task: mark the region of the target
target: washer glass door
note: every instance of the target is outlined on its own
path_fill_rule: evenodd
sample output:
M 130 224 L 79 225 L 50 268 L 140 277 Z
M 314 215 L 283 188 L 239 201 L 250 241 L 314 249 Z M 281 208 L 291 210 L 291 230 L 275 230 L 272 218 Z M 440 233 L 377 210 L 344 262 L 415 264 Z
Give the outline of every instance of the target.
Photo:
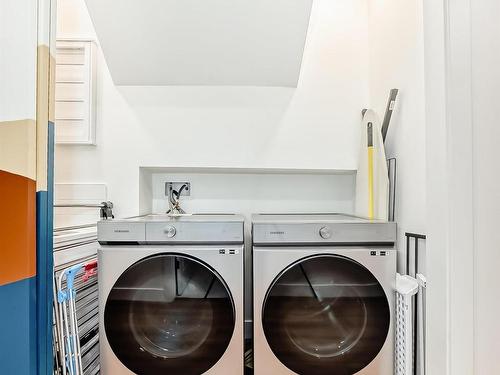
M 139 261 L 127 269 L 119 278 L 110 292 L 106 302 L 104 314 L 104 323 L 107 339 L 114 353 L 127 368 L 137 374 L 202 374 L 211 368 L 222 356 L 228 346 L 234 330 L 235 318 L 234 304 L 229 289 L 217 273 L 199 260 L 185 255 L 175 254 L 160 254 Z
M 380 351 L 386 340 L 390 325 L 390 310 L 387 297 L 382 287 L 369 270 L 352 259 L 333 255 L 319 255 L 303 259 L 283 271 L 274 281 L 269 289 L 264 302 L 262 315 L 264 331 L 268 344 L 278 359 L 287 367 L 296 373 L 309 375 L 324 374 L 339 374 L 352 375 L 369 365 Z

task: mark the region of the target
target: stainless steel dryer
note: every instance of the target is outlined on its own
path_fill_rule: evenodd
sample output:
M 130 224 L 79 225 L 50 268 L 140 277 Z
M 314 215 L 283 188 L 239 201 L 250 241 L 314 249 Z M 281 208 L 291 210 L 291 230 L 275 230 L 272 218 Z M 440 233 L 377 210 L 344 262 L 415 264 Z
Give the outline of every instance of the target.
M 99 252 L 99 291 L 101 350 L 101 372 L 106 375 L 153 374 L 179 374 L 188 375 L 211 374 L 243 374 L 243 218 L 236 215 L 198 215 L 174 217 L 162 215 L 150 215 L 126 220 L 105 220 L 98 223 L 98 239 L 101 245 Z
M 394 289 L 396 270 L 396 223 L 370 221 L 346 215 L 253 215 L 254 321 L 254 363 L 256 375 L 272 374 L 331 375 L 388 375 L 393 374 L 394 341 L 393 332 Z

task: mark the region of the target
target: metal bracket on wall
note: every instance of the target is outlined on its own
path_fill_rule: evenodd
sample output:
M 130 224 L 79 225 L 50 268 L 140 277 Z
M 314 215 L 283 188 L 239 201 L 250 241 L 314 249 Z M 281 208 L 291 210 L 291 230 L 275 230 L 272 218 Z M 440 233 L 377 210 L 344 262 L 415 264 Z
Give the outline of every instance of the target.
M 102 220 L 110 219 L 114 218 L 113 211 L 114 206 L 112 202 L 107 201 L 100 204 L 87 204 L 89 203 L 75 204 L 71 203 L 67 204 L 54 204 L 53 207 L 56 208 L 100 208 L 100 216 Z

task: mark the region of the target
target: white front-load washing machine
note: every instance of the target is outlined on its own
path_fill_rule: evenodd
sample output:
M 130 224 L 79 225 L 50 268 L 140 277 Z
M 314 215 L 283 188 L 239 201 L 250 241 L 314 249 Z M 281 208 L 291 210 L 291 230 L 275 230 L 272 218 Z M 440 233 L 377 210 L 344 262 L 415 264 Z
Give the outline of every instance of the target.
M 254 215 L 252 229 L 253 237 L 254 331 L 254 367 L 256 375 L 270 374 L 275 375 L 295 374 L 308 375 L 393 375 L 394 342 L 393 335 L 394 289 L 396 273 L 396 224 L 334 214 L 316 215 Z
M 201 215 L 181 216 L 149 215 L 125 220 L 105 220 L 98 223 L 98 237 L 101 247 L 98 252 L 99 262 L 99 298 L 100 316 L 99 321 L 101 373 L 105 375 L 147 375 L 176 374 L 189 375 L 212 374 L 243 374 L 243 287 L 243 217 L 236 215 Z

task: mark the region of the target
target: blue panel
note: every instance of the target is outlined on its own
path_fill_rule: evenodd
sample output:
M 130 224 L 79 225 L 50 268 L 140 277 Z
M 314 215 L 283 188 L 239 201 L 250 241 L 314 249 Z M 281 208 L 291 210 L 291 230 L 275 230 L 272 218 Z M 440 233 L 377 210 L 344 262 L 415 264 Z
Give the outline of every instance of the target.
M 36 374 L 36 330 L 35 326 L 36 322 L 36 282 L 34 277 L 9 284 L 0 287 L 0 374 L 31 375 Z
M 38 335 L 37 339 L 38 349 L 38 374 L 43 375 L 51 374 L 53 370 L 52 326 L 53 322 L 52 310 L 53 292 L 53 212 L 54 158 L 54 124 L 49 121 L 48 128 L 47 183 L 48 191 L 43 191 L 37 192 L 37 317 Z

